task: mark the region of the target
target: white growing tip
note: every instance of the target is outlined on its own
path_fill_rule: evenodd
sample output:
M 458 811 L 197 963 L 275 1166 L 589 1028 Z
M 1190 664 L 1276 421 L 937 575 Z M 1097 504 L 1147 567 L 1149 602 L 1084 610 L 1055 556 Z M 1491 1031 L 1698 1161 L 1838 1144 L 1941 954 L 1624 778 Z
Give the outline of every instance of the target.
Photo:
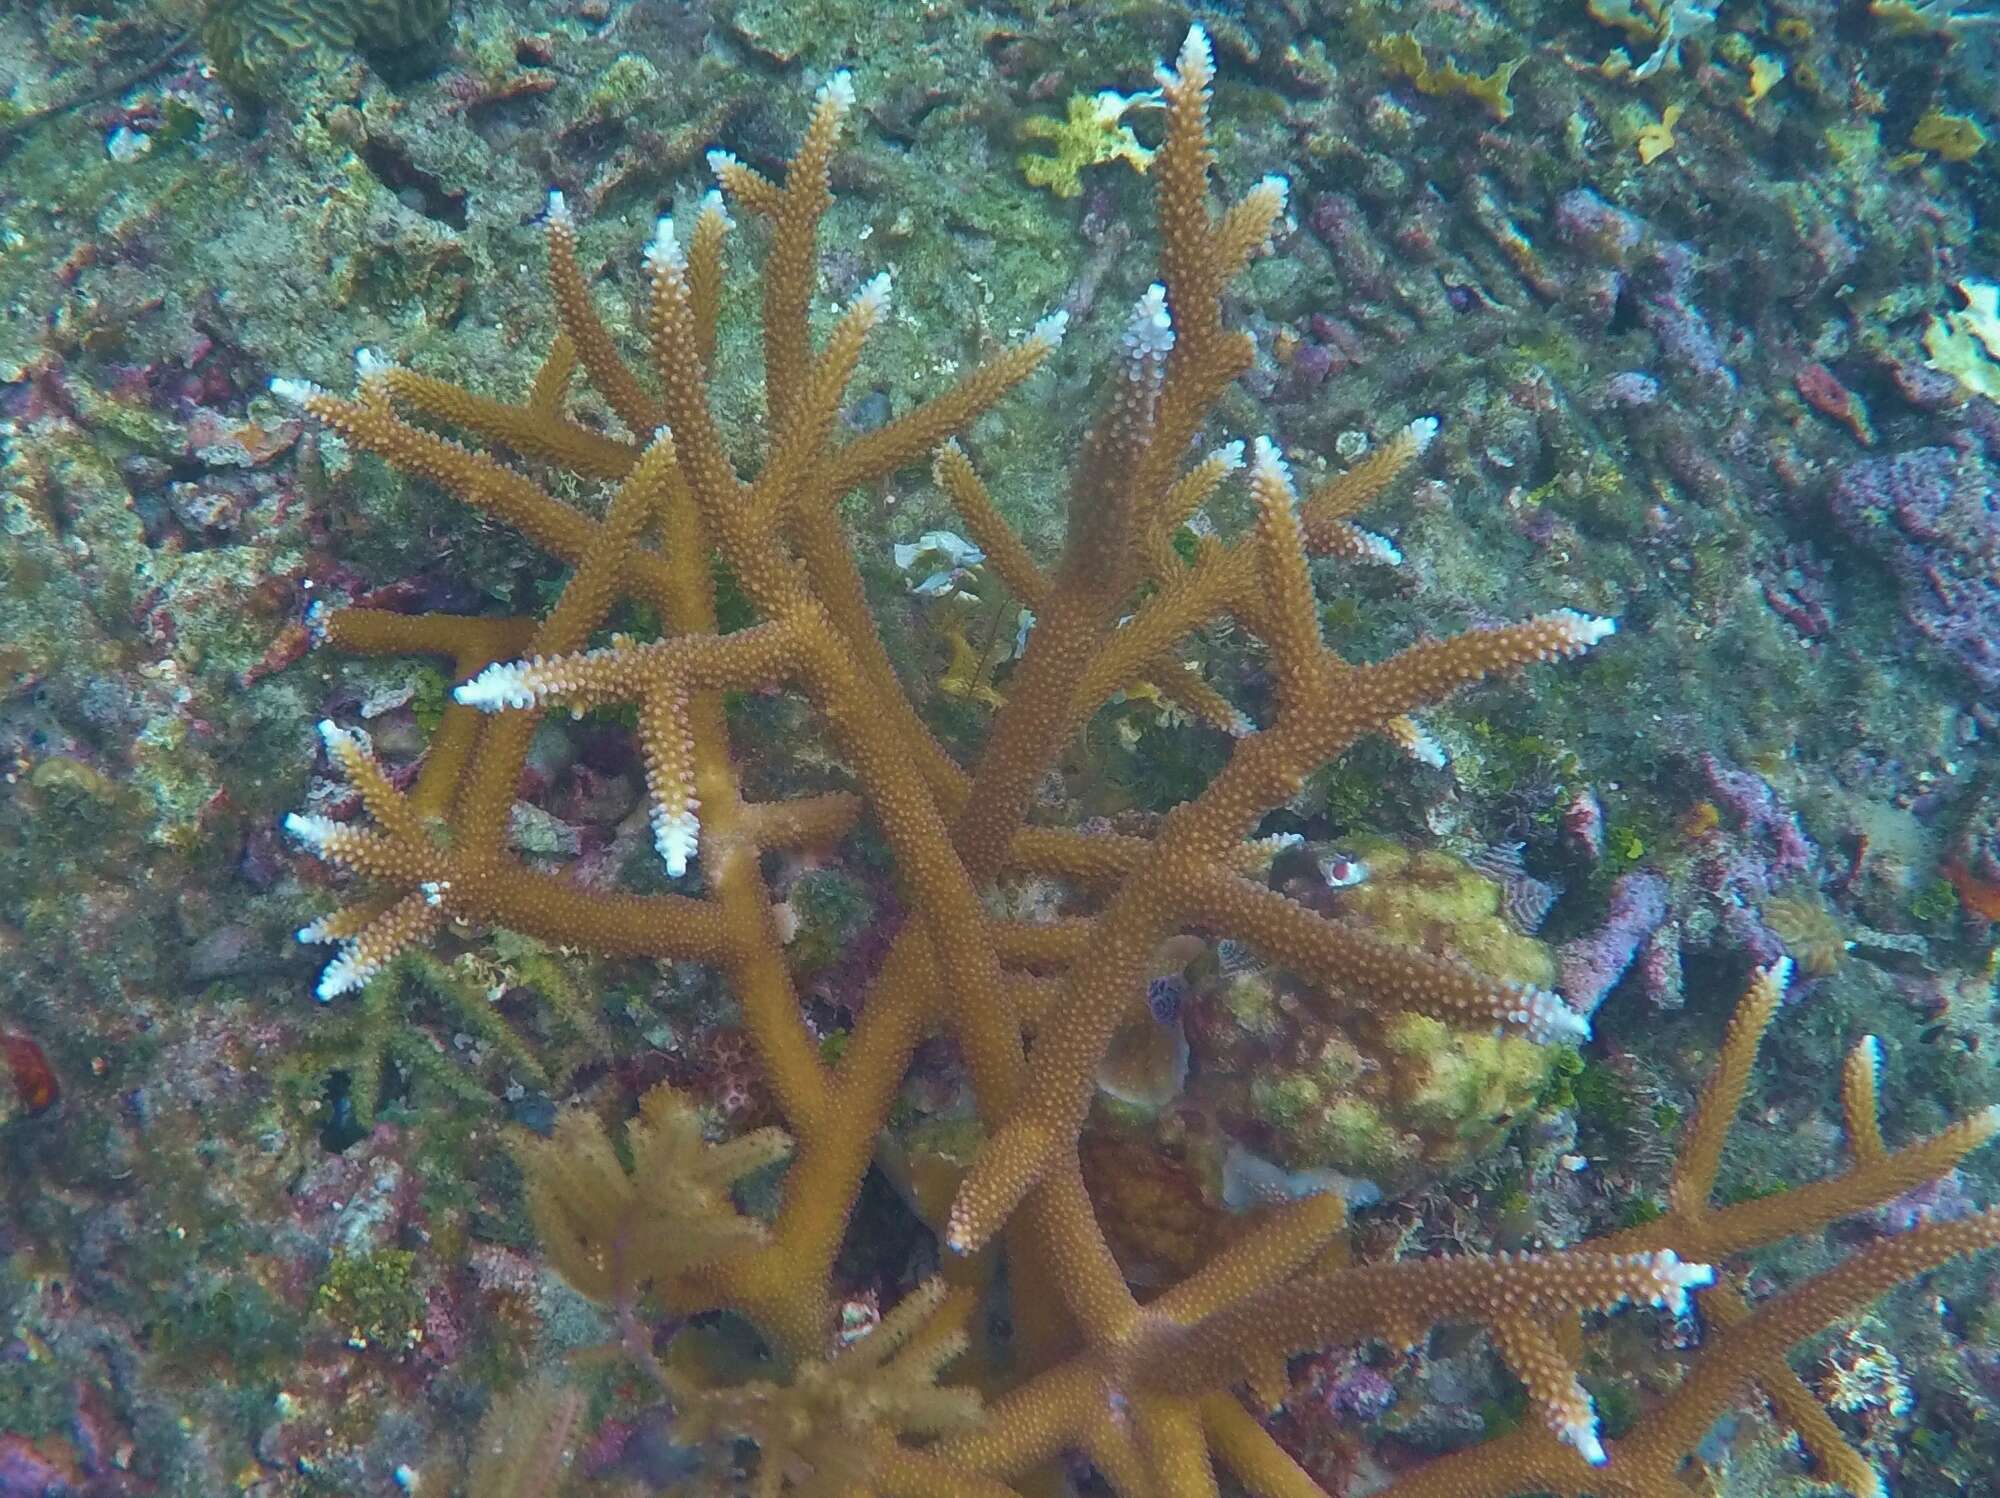
M 1781 956 L 1763 970 L 1768 982 L 1781 994 L 1788 989 L 1794 969 L 1793 960 L 1788 956 Z
M 283 829 L 296 840 L 310 849 L 319 850 L 334 836 L 340 825 L 324 815 L 291 813 L 284 818 Z M 321 938 L 307 938 L 302 930 L 300 940 L 317 940 Z
M 1190 26 L 1177 55 L 1173 69 L 1162 67 L 1156 70 L 1156 80 L 1164 89 L 1205 89 L 1213 79 L 1214 67 L 1212 47 L 1206 30 L 1197 23 Z
M 702 217 L 713 216 L 718 219 L 724 228 L 733 227 L 733 221 L 728 213 L 725 201 L 719 189 L 710 189 L 704 195 L 701 201 L 699 212 Z M 712 155 L 726 153 L 710 153 Z
M 393 368 L 393 362 L 378 349 L 364 346 L 356 349 L 354 356 L 358 378 L 364 382 L 386 373 Z
M 323 388 L 310 381 L 286 377 L 275 377 L 269 381 L 268 388 L 271 394 L 281 401 L 294 406 L 302 406 L 313 397 L 326 394 Z
M 1528 1038 L 1540 1044 L 1566 1040 L 1579 1043 L 1590 1036 L 1591 1028 L 1587 1018 L 1579 1014 L 1556 993 L 1529 985 L 1509 984 L 1515 989 L 1520 1001 L 1519 1006 L 1508 1013 L 1507 1018 L 1526 1032 Z
M 1431 735 L 1418 730 L 1407 746 L 1409 754 L 1420 763 L 1439 769 L 1445 768 L 1449 762 L 1449 756 L 1441 743 Z
M 1387 537 L 1356 527 L 1355 532 L 1366 549 L 1367 559 L 1385 566 L 1400 566 L 1404 560 L 1403 554 Z
M 1616 633 L 1618 624 L 1615 618 L 1586 615 L 1577 610 L 1557 610 L 1552 617 L 1564 626 L 1576 645 L 1587 648 Z
M 546 221 L 553 228 L 570 229 L 574 227 L 574 220 L 563 192 L 553 189 L 548 192 L 545 214 Z
M 656 222 L 654 234 L 645 251 L 644 259 L 648 268 L 655 271 L 684 271 L 686 267 L 685 254 L 679 242 L 676 228 L 671 215 L 661 215 Z
M 1229 442 L 1217 448 L 1210 454 L 1210 458 L 1220 463 L 1226 472 L 1234 472 L 1242 469 L 1245 463 L 1245 444 L 1240 439 Z
M 1052 350 L 1059 347 L 1065 335 L 1069 321 L 1069 314 L 1066 310 L 1058 309 L 1047 314 L 1036 322 L 1031 331 L 1030 338 L 1043 344 Z
M 1135 303 L 1123 340 L 1128 350 L 1136 358 L 1163 358 L 1174 346 L 1175 336 L 1165 286 L 1155 281 Z
M 872 277 L 864 286 L 852 304 L 852 310 L 865 318 L 871 326 L 880 320 L 887 310 L 891 300 L 891 275 L 885 270 Z
M 316 726 L 329 758 L 337 759 L 344 748 L 365 751 L 366 747 L 358 733 L 345 729 L 330 719 L 321 719 Z
M 324 969 L 316 990 L 316 996 L 322 1003 L 362 987 L 380 968 L 380 963 L 362 961 L 350 949 L 340 953 Z
M 1251 470 L 1253 478 L 1261 477 L 1274 480 L 1289 489 L 1292 481 L 1288 466 L 1275 442 L 1267 435 L 1259 435 L 1253 441 Z
M 303 944 L 323 944 L 337 939 L 332 934 L 332 923 L 330 917 L 321 917 L 297 929 L 294 939 Z
M 1654 1302 L 1678 1316 L 1685 1314 L 1688 1308 L 1687 1291 L 1712 1285 L 1715 1279 L 1713 1267 L 1704 1263 L 1683 1262 L 1673 1250 L 1659 1250 L 1654 1257 L 1652 1268 L 1665 1286 Z
M 706 162 L 712 174 L 721 179 L 728 170 L 741 166 L 740 160 L 731 152 L 722 148 L 711 148 L 705 155 Z
M 1573 1446 L 1586 1462 L 1593 1466 L 1604 1466 L 1609 1459 L 1600 1439 L 1595 1414 L 1580 1414 L 1563 1422 L 1557 1432 L 1560 1439 Z M 1588 1408 L 1588 1396 L 1578 1392 Z
M 1257 185 L 1258 190 L 1270 194 L 1276 198 L 1278 214 L 1283 214 L 1289 202 L 1290 188 L 1289 178 L 1284 175 L 1274 173 L 1263 176 Z
M 1439 419 L 1434 415 L 1429 415 L 1410 422 L 1404 430 L 1414 445 L 1418 456 L 1426 452 L 1435 439 L 1439 428 Z
M 689 861 L 697 851 L 699 828 L 698 818 L 691 807 L 671 814 L 656 808 L 654 819 L 655 844 L 669 876 L 678 879 L 686 874 Z
M 459 703 L 489 712 L 508 708 L 525 709 L 535 705 L 535 694 L 527 683 L 524 665 L 518 662 L 501 662 L 490 665 L 471 679 L 457 686 L 453 695 Z
M 822 107 L 830 105 L 843 115 L 853 108 L 856 96 L 851 71 L 843 69 L 836 72 L 821 85 L 817 95 L 817 103 Z

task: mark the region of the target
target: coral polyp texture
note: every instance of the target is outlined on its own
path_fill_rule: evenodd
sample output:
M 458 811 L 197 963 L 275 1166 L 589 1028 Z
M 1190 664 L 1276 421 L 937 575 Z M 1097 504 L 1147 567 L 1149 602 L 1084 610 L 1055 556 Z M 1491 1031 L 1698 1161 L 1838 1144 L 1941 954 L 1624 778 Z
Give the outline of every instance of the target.
M 1223 395 L 1251 363 L 1251 339 L 1224 321 L 1224 293 L 1283 217 L 1286 185 L 1268 178 L 1219 211 L 1211 205 L 1210 47 L 1198 28 L 1159 76 L 1165 131 L 1149 172 L 1158 204 L 1159 282 L 1140 298 L 1074 472 L 1062 554 L 1045 561 L 1008 528 L 962 433 L 1056 354 L 1065 319 L 1055 314 L 917 407 L 859 436 L 840 422 L 844 393 L 892 295 L 886 276 L 866 283 L 816 342 L 809 317 L 832 157 L 855 95 L 844 73 L 826 83 L 782 183 L 715 152 L 720 191 L 644 248 L 644 312 L 629 339 L 595 309 L 568 205 L 548 203 L 548 286 L 561 333 L 524 401 L 508 404 L 366 355 L 351 399 L 285 380 L 275 387 L 341 438 L 515 528 L 569 566 L 545 615 L 500 618 L 345 609 L 324 619 L 326 641 L 350 652 L 444 656 L 459 681 L 413 780 L 400 785 L 355 731 L 326 723 L 323 742 L 366 817 L 295 816 L 291 832 L 372 891 L 300 932 L 337 947 L 318 994 L 336 1000 L 450 924 L 506 927 L 555 945 L 717 968 L 734 992 L 776 1119 L 736 1140 L 708 1142 L 687 1099 L 659 1091 L 627 1127 L 629 1169 L 600 1117 L 573 1112 L 518 1154 L 554 1267 L 615 1317 L 613 1346 L 671 1407 L 689 1478 L 720 1491 L 979 1497 L 1062 1491 L 1080 1458 L 1117 1494 L 1217 1494 L 1223 1476 L 1266 1498 L 1321 1492 L 1262 1420 L 1291 1354 L 1372 1341 L 1411 1346 L 1445 1322 L 1483 1327 L 1532 1411 L 1511 1433 L 1416 1468 L 1387 1487 L 1395 1495 L 1679 1494 L 1678 1465 L 1718 1416 L 1759 1389 L 1831 1479 L 1873 1493 L 1877 1479 L 1786 1363 L 1788 1348 L 1903 1280 L 2000 1239 L 2000 1216 L 1972 1215 L 1887 1238 L 1759 1303 L 1723 1272 L 1729 1256 L 1870 1208 L 1944 1172 L 1995 1130 L 1988 1114 L 1892 1152 L 1876 1123 L 1872 1050 L 1859 1050 L 1845 1078 L 1852 1165 L 1842 1175 L 1729 1207 L 1710 1204 L 1722 1144 L 1786 972 L 1760 969 L 1731 1031 L 1662 1216 L 1616 1236 L 1540 1253 L 1357 1258 L 1339 1194 L 1304 1195 L 1249 1216 L 1187 1276 L 1136 1297 L 1101 1233 L 1078 1145 L 1112 1039 L 1144 1012 L 1165 943 L 1230 940 L 1355 1006 L 1538 1043 L 1583 1041 L 1589 1026 L 1557 995 L 1299 904 L 1271 886 L 1263 824 L 1321 766 L 1371 734 L 1426 752 L 1409 717 L 1486 675 L 1563 661 L 1605 641 L 1614 624 L 1568 610 L 1422 642 L 1371 664 L 1343 660 L 1322 641 L 1311 560 L 1394 563 L 1396 551 L 1349 519 L 1425 449 L 1436 423 L 1418 421 L 1304 495 L 1270 436 L 1201 452 Z M 934 738 L 882 641 L 837 504 L 849 491 L 923 463 L 1033 624 L 969 764 Z M 846 1324 L 838 1268 L 859 1194 L 920 1043 L 940 1033 L 955 1045 L 978 1116 L 962 1180 L 931 1198 L 941 1265 L 866 1333 Z M 553 875 L 509 851 L 510 812 L 542 716 L 607 709 L 636 732 L 666 892 L 623 891 Z M 1209 784 L 1138 834 L 1048 822 L 1040 788 L 1100 705 L 1143 683 L 1231 743 Z M 852 997 L 853 1029 L 832 1046 L 807 1022 L 766 855 L 835 850 L 861 836 L 888 850 L 904 910 Z M 766 436 L 748 476 L 710 401 L 730 212 L 768 221 L 762 292 Z M 1620 1440 L 1603 1436 L 1580 1376 L 1601 1315 L 1629 1305 L 1690 1317 L 1706 1321 L 1679 1382 Z M 500 1405 L 473 1453 L 483 1491 L 583 1490 L 559 1454 L 582 1435 L 579 1394 L 540 1384 Z M 848 785 L 782 800 L 752 796 L 726 698 L 783 692 L 808 704 Z M 1270 694 L 1251 716 L 1179 657 L 1192 633 L 1224 618 L 1259 643 Z M 699 1353 L 687 1318 L 718 1310 L 746 1319 L 769 1352 L 751 1374 Z M 1255 520 L 1233 540 L 1188 522 L 1228 484 L 1244 486 Z M 1068 891 L 1060 916 L 1006 915 L 999 891 L 1028 878 Z M 579 373 L 617 425 L 586 425 L 568 398 Z M 725 630 L 716 578 L 726 575 L 754 618 Z M 761 1213 L 735 1198 L 747 1178 L 782 1171 Z

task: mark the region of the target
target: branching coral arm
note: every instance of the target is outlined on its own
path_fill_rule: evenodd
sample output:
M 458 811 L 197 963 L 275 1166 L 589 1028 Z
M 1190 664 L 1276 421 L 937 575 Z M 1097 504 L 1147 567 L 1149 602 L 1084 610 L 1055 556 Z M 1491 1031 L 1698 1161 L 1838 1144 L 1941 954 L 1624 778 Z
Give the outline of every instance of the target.
M 1143 961 L 1166 932 L 1181 891 L 1197 884 L 1216 861 L 1226 861 L 1265 812 L 1297 792 L 1308 772 L 1364 735 L 1495 670 L 1578 654 L 1612 631 L 1611 622 L 1564 611 L 1537 619 L 1413 646 L 1381 663 L 1343 672 L 1340 691 L 1302 706 L 1271 730 L 1243 740 L 1208 790 L 1170 814 L 1158 838 L 1151 879 L 1126 886 L 1101 915 L 1094 963 L 1072 979 L 1071 992 L 1038 1040 L 1036 1069 L 1018 1108 L 989 1140 L 959 1190 L 947 1236 L 952 1248 L 968 1252 L 984 1243 L 1040 1176 L 1054 1150 L 1074 1138 L 1094 1088 L 1095 1070 L 1122 1016 L 1124 997 L 1143 976 Z
M 1325 1498 L 1324 1492 L 1230 1393 L 1206 1395 L 1199 1405 L 1210 1448 L 1244 1487 L 1258 1498 Z
M 576 223 L 562 192 L 550 192 L 546 215 L 549 287 L 561 326 L 594 387 L 605 397 L 629 431 L 636 435 L 651 432 L 662 420 L 658 402 L 641 388 L 635 375 L 617 351 L 610 334 L 598 314 L 577 258 L 578 244 Z
M 1513 1028 L 1540 1042 L 1587 1038 L 1589 1025 L 1554 992 L 1486 976 L 1457 959 L 1412 949 L 1353 923 L 1319 915 L 1282 894 L 1242 878 L 1204 872 L 1187 892 L 1184 916 L 1248 944 L 1288 970 L 1320 987 L 1359 999 L 1382 1012 L 1418 1012 L 1468 1029 Z

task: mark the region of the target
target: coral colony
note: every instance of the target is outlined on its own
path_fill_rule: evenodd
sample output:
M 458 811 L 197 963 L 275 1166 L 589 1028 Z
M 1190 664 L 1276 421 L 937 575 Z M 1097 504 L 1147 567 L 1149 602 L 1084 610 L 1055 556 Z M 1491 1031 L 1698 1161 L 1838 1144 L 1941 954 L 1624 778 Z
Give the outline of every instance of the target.
M 1184 1279 L 1135 1298 L 1102 1233 L 1077 1146 L 1106 1052 L 1176 964 L 1161 953 L 1190 933 L 1233 943 L 1372 1010 L 1544 1042 L 1582 1039 L 1588 1023 L 1561 998 L 1311 911 L 1273 887 L 1258 824 L 1322 765 L 1370 734 L 1425 752 L 1406 716 L 1487 675 L 1574 656 L 1607 640 L 1615 624 L 1566 610 L 1418 644 L 1371 665 L 1346 662 L 1322 643 L 1309 559 L 1395 564 L 1395 550 L 1348 520 L 1424 450 L 1435 423 L 1418 422 L 1303 497 L 1269 436 L 1189 457 L 1252 351 L 1223 318 L 1223 294 L 1285 212 L 1286 184 L 1269 178 L 1219 212 L 1210 206 L 1210 44 L 1197 27 L 1159 78 L 1166 128 L 1154 161 L 1161 278 L 1139 301 L 1074 475 L 1063 555 L 1049 566 L 1011 533 L 957 434 L 1050 359 L 1065 332 L 1058 313 L 908 414 L 856 436 L 836 420 L 865 340 L 889 308 L 888 277 L 868 281 L 815 348 L 808 317 L 830 161 L 854 92 L 845 73 L 828 82 L 782 185 L 718 151 L 719 185 L 683 231 L 666 217 L 645 252 L 647 371 L 628 365 L 587 293 L 572 216 L 558 193 L 547 211 L 549 286 L 561 332 L 525 400 L 510 405 L 365 355 L 352 399 L 284 380 L 273 386 L 354 445 L 511 525 L 573 569 L 541 618 L 339 610 L 323 621 L 327 642 L 347 651 L 445 656 L 459 683 L 412 784 L 399 789 L 355 732 L 323 724 L 325 751 L 358 793 L 366 821 L 292 817 L 296 838 L 377 890 L 299 933 L 336 946 L 318 995 L 347 994 L 448 922 L 507 926 L 555 944 L 713 966 L 733 986 L 780 1124 L 714 1144 L 689 1101 L 662 1087 L 646 1095 L 620 1154 L 599 1118 L 576 1110 L 519 1148 L 532 1215 L 554 1268 L 616 1318 L 614 1346 L 668 1401 L 691 1480 L 715 1490 L 985 1498 L 1052 1490 L 1051 1465 L 1083 1458 L 1118 1494 L 1216 1494 L 1222 1475 L 1263 1498 L 1320 1492 L 1260 1416 L 1285 1390 L 1285 1357 L 1335 1344 L 1415 1344 L 1444 1322 L 1480 1326 L 1525 1389 L 1530 1415 L 1506 1433 L 1397 1476 L 1394 1498 L 1499 1498 L 1527 1491 L 1660 1498 L 1684 1492 L 1677 1468 L 1715 1420 L 1756 1389 L 1793 1428 L 1823 1479 L 1867 1495 L 1883 1485 L 1786 1362 L 1787 1349 L 1906 1279 L 2000 1240 L 2000 1213 L 1966 1215 L 1885 1238 L 1756 1304 L 1721 1269 L 1731 1256 L 1875 1207 L 1942 1174 L 2000 1127 L 1991 1111 L 1892 1151 L 1877 1126 L 1875 1046 L 1857 1046 L 1843 1076 L 1850 1164 L 1836 1176 L 1726 1207 L 1710 1201 L 1724 1142 L 1790 964 L 1759 968 L 1735 1016 L 1659 1217 L 1613 1235 L 1540 1253 L 1356 1259 L 1337 1191 L 1278 1199 Z M 925 461 L 984 557 L 1034 618 L 981 750 L 961 766 L 924 727 L 876 630 L 835 502 L 856 487 Z M 953 1038 L 971 1079 L 983 1140 L 935 1221 L 943 1265 L 866 1332 L 841 1332 L 835 1262 L 884 1123 L 920 1041 L 939 1031 Z M 621 707 L 637 726 L 659 859 L 685 893 L 587 889 L 526 865 L 507 851 L 509 807 L 541 714 Z M 844 1047 L 824 1050 L 802 1016 L 761 855 L 833 846 L 865 823 L 891 850 L 910 915 L 884 947 Z M 1142 836 L 1029 821 L 1036 786 L 1100 704 L 1142 682 L 1234 741 L 1214 780 Z M 708 398 L 730 212 L 771 224 L 762 299 L 768 441 L 754 477 L 732 462 Z M 1701 1319 L 1680 1380 L 1619 1439 L 1605 1437 L 1578 1375 L 1603 1314 L 1628 1304 Z M 724 694 L 778 689 L 808 700 L 851 774 L 851 790 L 751 800 L 732 754 Z M 502 1399 L 480 1434 L 470 1483 L 480 1495 L 558 1491 L 584 1395 L 550 1380 Z M 1263 644 L 1273 698 L 1255 723 L 1175 655 L 1191 632 L 1226 616 Z M 722 1376 L 659 1346 L 650 1318 L 725 1309 L 753 1324 L 771 1353 L 754 1376 Z M 1252 529 L 1177 550 L 1174 536 L 1239 471 L 1256 511 Z M 998 915 L 983 896 L 1023 873 L 1069 886 L 1078 913 L 1038 920 Z M 610 492 L 596 515 L 427 421 Z M 565 394 L 580 372 L 631 436 L 608 435 L 571 418 Z M 774 1211 L 744 1212 L 732 1188 L 783 1161 Z M 717 560 L 751 604 L 755 623 L 718 628 Z M 600 633 L 626 603 L 659 622 L 657 639 Z

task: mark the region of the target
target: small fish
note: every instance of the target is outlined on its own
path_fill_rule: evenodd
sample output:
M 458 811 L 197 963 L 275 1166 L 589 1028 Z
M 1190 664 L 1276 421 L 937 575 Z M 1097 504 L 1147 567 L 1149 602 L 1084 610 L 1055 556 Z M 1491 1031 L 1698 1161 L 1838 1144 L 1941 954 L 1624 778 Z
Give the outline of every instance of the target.
M 1368 865 L 1362 860 L 1345 853 L 1336 851 L 1318 859 L 1318 869 L 1322 879 L 1328 888 L 1335 889 L 1352 886 L 1367 881 L 1370 871 Z
M 60 1097 L 60 1089 L 55 1072 L 41 1047 L 29 1037 L 15 1032 L 0 1030 L 0 1059 L 4 1059 L 18 1100 L 29 1116 L 38 1115 L 53 1107 Z
M 1371 1205 L 1381 1200 L 1381 1189 L 1373 1182 L 1320 1167 L 1291 1171 L 1232 1142 L 1223 1159 L 1221 1189 L 1223 1205 L 1233 1213 L 1242 1213 L 1324 1193 L 1337 1194 L 1353 1207 Z
M 1149 1012 L 1117 1030 L 1097 1070 L 1097 1087 L 1110 1096 L 1138 1108 L 1159 1109 L 1171 1102 L 1183 1091 L 1188 1076 L 1190 1051 L 1179 1016 L 1177 994 L 1173 1005 L 1162 1014 L 1160 1005 L 1149 995 Z

